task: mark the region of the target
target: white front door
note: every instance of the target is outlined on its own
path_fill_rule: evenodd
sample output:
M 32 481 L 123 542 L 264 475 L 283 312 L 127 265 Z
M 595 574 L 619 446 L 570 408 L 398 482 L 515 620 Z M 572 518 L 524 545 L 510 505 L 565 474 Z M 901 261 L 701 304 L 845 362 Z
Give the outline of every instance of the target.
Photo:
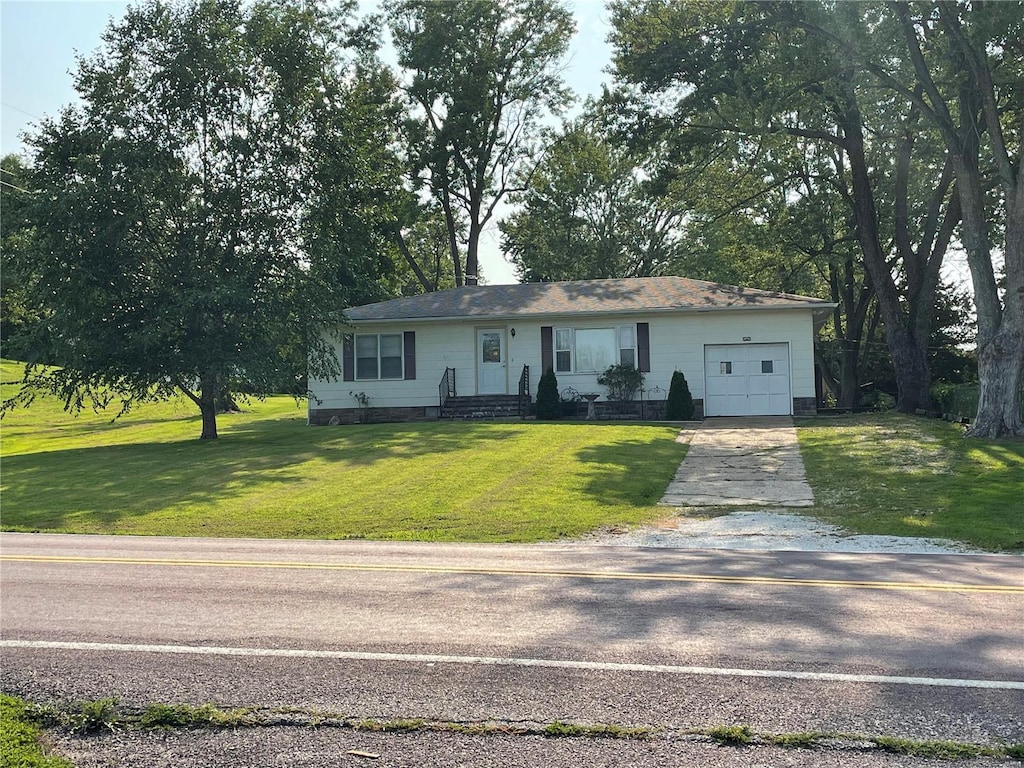
M 705 416 L 784 415 L 792 413 L 788 344 L 769 344 L 708 345 L 705 349 Z
M 478 394 L 507 394 L 507 369 L 505 345 L 505 329 L 481 329 L 477 331 L 477 356 Z

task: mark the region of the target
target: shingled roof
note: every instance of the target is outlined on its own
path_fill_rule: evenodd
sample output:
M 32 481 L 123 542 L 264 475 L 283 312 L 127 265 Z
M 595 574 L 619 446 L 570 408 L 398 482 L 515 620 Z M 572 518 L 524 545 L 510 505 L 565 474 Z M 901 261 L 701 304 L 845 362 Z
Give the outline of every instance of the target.
M 579 315 L 656 313 L 660 312 L 792 308 L 827 310 L 835 305 L 824 299 L 752 289 L 673 276 L 660 277 L 590 280 L 562 282 L 467 286 L 408 297 L 352 308 L 345 313 L 351 321 L 419 320 L 486 318 L 490 319 Z

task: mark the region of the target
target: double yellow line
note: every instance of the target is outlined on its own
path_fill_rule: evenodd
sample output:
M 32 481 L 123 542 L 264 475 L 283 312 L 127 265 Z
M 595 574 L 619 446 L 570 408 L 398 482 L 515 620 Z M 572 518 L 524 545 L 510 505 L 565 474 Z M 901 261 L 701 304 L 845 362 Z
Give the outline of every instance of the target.
M 372 572 L 540 578 L 609 580 L 699 584 L 703 583 L 801 587 L 1005 594 L 1024 594 L 1024 585 L 943 583 L 789 578 L 761 576 L 739 576 L 669 573 L 645 573 L 610 571 L 557 570 L 390 564 L 225 560 L 196 560 L 151 558 L 21 555 L 1 554 L 0 561 L 61 564 L 122 565 L 205 568 L 234 568 Z

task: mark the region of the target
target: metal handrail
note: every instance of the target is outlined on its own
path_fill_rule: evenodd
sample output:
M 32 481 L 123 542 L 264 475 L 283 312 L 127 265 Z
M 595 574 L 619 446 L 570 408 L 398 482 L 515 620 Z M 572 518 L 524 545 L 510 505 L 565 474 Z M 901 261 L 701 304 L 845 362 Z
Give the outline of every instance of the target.
M 455 369 L 446 367 L 445 371 L 439 384 L 439 407 L 443 408 L 449 398 L 457 396 L 455 376 Z
M 523 419 L 528 415 L 530 394 L 530 383 L 529 366 L 525 364 L 519 381 L 519 414 Z

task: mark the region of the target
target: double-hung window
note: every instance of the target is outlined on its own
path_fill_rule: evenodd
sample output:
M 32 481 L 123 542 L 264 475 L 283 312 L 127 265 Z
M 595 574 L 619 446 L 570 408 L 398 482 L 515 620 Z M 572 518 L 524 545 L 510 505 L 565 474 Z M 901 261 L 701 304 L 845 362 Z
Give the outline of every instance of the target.
M 355 339 L 355 380 L 396 379 L 403 379 L 403 334 L 356 334 Z
M 559 328 L 555 330 L 555 373 L 572 372 L 573 368 L 573 329 L 569 328 Z

